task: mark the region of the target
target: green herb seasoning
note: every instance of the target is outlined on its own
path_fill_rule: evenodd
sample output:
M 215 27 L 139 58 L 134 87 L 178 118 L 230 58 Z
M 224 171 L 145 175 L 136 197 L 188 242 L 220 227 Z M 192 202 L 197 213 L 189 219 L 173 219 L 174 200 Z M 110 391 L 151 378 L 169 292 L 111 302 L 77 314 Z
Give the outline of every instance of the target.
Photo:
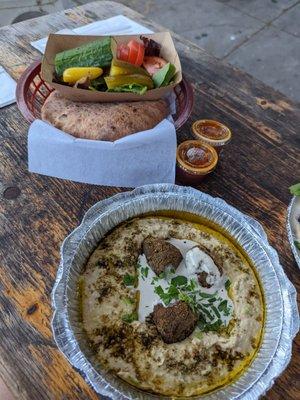
M 143 280 L 148 277 L 149 269 L 148 267 L 140 267 L 141 276 Z
M 136 276 L 134 275 L 126 274 L 123 278 L 123 282 L 125 285 L 126 286 L 134 286 L 136 282 Z
M 194 337 L 195 337 L 201 340 L 203 337 L 203 332 L 199 331 L 198 331 L 194 333 Z
M 126 297 L 124 298 L 123 299 L 124 303 L 130 305 L 131 305 L 135 304 L 135 300 L 131 298 L 127 297 Z
M 138 320 L 138 316 L 137 312 L 134 312 L 130 314 L 126 314 L 122 316 L 122 320 L 127 323 L 132 323 L 134 321 Z
M 203 298 L 211 299 L 215 299 L 215 293 L 213 294 L 206 293 L 202 292 L 203 293 L 199 292 L 199 296 Z
M 222 321 L 231 315 L 232 311 L 232 306 L 230 305 L 228 300 L 224 300 L 216 293 L 218 292 L 212 293 L 203 292 L 197 283 L 195 279 L 188 279 L 184 276 L 179 275 L 172 278 L 168 281 L 169 285 L 164 290 L 161 284 L 154 287 L 154 291 L 161 299 L 165 306 L 167 306 L 171 303 L 179 300 L 187 303 L 195 313 L 199 314 L 199 329 L 204 332 L 211 331 L 217 331 L 224 325 Z M 159 277 L 152 279 L 152 284 L 156 285 L 160 278 Z M 225 286 L 228 290 L 230 286 L 230 280 L 226 280 Z
M 185 276 L 179 276 L 181 275 L 174 277 L 171 281 L 171 285 L 176 286 L 176 287 L 186 285 L 188 280 L 187 279 Z
M 225 283 L 225 287 L 227 291 L 228 291 L 231 285 L 231 282 L 228 278 Z
M 221 317 L 221 316 L 218 310 L 215 306 L 216 305 L 212 305 L 211 307 L 214 312 L 216 315 L 219 320 Z

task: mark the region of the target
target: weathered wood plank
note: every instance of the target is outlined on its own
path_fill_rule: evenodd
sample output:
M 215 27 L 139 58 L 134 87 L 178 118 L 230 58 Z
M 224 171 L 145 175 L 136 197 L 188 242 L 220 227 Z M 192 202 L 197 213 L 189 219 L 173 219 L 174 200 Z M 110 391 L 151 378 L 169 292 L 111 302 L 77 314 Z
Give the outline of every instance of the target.
M 51 335 L 50 324 L 51 315 L 50 294 L 59 261 L 59 247 L 64 237 L 78 225 L 85 211 L 97 201 L 114 194 L 123 189 L 85 185 L 27 173 L 26 137 L 28 126 L 17 109 L 15 104 L 0 111 L 1 159 L 0 166 L 1 185 L 0 222 L 0 373 L 19 400 L 52 399 L 94 399 L 98 398 L 77 372 L 73 370 L 56 348 Z M 282 264 L 293 283 L 300 289 L 300 278 L 287 241 L 285 230 L 285 215 L 290 196 L 287 189 L 289 185 L 299 180 L 299 158 L 300 138 L 297 132 L 300 120 L 299 109 L 287 98 L 246 74 L 217 60 L 186 40 L 174 35 L 181 58 L 184 72 L 194 85 L 196 102 L 191 120 L 208 117 L 218 119 L 229 125 L 233 132 L 233 139 L 227 151 L 223 153 L 220 166 L 214 174 L 201 185 L 200 189 L 213 195 L 221 197 L 244 212 L 258 219 L 267 230 L 271 244 L 278 250 Z M 119 14 L 124 14 L 155 30 L 164 29 L 147 21 L 142 16 L 119 4 L 108 2 L 96 2 L 79 8 L 0 29 L 1 63 L 16 79 L 31 62 L 40 57 L 39 53 L 30 46 L 29 42 L 66 27 L 74 27 Z M 288 368 L 267 395 L 267 399 L 296 399 L 300 389 L 300 341 L 298 337 L 294 347 L 294 357 Z M 190 136 L 188 123 L 178 134 L 179 142 Z

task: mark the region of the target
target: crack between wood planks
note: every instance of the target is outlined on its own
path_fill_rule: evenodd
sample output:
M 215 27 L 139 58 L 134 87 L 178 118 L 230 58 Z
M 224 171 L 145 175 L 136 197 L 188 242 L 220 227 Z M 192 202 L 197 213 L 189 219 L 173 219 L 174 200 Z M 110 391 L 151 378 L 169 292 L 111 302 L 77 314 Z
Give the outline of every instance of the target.
M 79 207 L 79 209 L 77 215 L 77 219 L 79 223 L 81 223 L 83 216 L 84 212 L 84 208 L 88 198 L 89 198 L 90 194 L 91 194 L 92 188 L 87 188 L 84 192 L 81 203 Z

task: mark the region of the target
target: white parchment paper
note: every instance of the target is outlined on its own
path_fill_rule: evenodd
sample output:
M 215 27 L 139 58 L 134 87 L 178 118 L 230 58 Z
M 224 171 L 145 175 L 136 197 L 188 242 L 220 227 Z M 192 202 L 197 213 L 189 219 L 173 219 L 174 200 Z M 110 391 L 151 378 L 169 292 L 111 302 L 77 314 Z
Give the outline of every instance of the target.
M 113 142 L 79 139 L 73 137 L 41 120 L 34 121 L 29 129 L 28 140 L 28 164 L 29 171 L 64 179 L 93 184 L 126 187 L 133 187 L 153 183 L 174 183 L 175 179 L 176 139 L 176 131 L 173 123 L 166 119 L 152 129 L 134 134 Z

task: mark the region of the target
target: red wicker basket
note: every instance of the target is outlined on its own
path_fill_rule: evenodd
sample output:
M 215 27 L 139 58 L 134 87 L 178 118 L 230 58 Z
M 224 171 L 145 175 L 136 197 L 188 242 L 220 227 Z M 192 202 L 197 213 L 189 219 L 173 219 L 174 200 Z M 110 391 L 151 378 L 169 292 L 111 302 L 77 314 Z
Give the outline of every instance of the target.
M 33 63 L 26 69 L 17 82 L 16 95 L 17 104 L 22 114 L 28 122 L 32 123 L 35 119 L 40 118 L 42 105 L 53 90 L 42 78 L 40 73 L 41 71 L 41 61 L 39 60 Z M 176 114 L 173 116 L 176 129 L 180 129 L 188 119 L 193 109 L 194 98 L 193 89 L 190 83 L 183 77 L 181 83 L 176 86 L 174 90 L 176 97 Z

